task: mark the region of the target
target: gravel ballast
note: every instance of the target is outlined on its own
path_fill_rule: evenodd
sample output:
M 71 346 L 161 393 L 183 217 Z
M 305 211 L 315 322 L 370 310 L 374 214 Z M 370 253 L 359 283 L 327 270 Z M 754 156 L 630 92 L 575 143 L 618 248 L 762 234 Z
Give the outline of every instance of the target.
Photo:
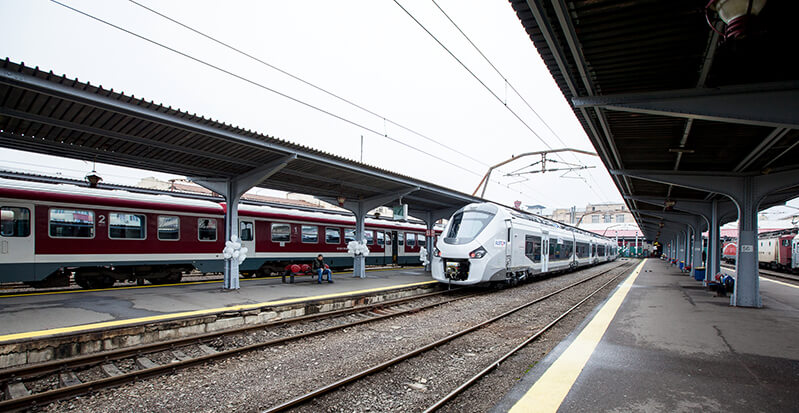
M 488 290 L 482 294 L 420 312 L 331 332 L 204 365 L 98 392 L 82 398 L 59 402 L 43 407 L 42 411 L 130 412 L 135 411 L 171 412 L 261 411 L 490 318 L 530 300 L 620 264 L 611 263 L 498 291 Z M 398 365 L 349 385 L 343 390 L 320 396 L 295 410 L 312 412 L 327 411 L 421 411 L 556 317 L 594 289 L 606 282 L 617 270 L 550 298 L 493 324 Z M 442 411 L 477 412 L 489 410 L 515 383 L 531 367 L 573 330 L 598 303 L 602 302 L 614 287 L 615 283 L 608 286 L 555 327 L 448 404 Z M 224 339 L 213 347 L 224 348 L 236 344 Z M 291 328 L 303 330 L 307 327 L 299 325 Z M 234 340 L 250 341 L 245 337 Z

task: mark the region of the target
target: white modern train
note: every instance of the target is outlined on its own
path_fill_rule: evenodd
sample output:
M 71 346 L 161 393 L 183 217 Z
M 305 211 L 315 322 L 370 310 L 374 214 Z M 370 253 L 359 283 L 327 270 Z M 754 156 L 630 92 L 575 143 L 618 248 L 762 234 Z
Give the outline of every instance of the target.
M 617 245 L 612 240 L 581 229 L 562 224 L 545 218 L 489 203 L 476 203 L 465 206 L 453 214 L 437 242 L 432 263 L 433 278 L 441 282 L 462 285 L 489 283 L 515 284 L 538 275 L 569 270 L 584 266 L 615 260 L 618 253 Z

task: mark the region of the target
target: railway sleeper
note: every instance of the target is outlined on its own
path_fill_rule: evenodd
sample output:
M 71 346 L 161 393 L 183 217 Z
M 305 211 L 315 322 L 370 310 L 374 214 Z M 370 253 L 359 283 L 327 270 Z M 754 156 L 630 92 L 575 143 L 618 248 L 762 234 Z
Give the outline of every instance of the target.
M 107 363 L 102 365 L 101 364 L 101 368 L 105 374 L 109 377 L 113 377 L 122 375 L 124 373 L 112 363 Z
M 20 381 L 16 381 L 14 382 L 9 382 L 5 384 L 4 388 L 5 400 L 20 398 L 30 395 L 30 391 L 26 387 L 24 383 Z
M 69 371 L 67 372 L 63 372 L 59 374 L 59 383 L 60 387 L 68 387 L 80 385 L 82 383 L 75 373 Z

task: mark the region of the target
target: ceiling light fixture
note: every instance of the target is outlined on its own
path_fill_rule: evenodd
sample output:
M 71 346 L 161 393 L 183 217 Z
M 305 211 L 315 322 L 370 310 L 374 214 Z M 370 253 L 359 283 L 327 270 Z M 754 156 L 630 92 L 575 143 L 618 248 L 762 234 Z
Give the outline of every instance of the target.
M 743 37 L 747 34 L 748 28 L 752 19 L 760 13 L 767 0 L 710 0 L 705 9 L 706 18 L 708 23 L 713 30 L 718 32 L 710 18 L 709 11 L 713 11 L 717 13 L 718 17 L 727 25 L 724 33 L 718 33 L 726 39 L 733 39 Z

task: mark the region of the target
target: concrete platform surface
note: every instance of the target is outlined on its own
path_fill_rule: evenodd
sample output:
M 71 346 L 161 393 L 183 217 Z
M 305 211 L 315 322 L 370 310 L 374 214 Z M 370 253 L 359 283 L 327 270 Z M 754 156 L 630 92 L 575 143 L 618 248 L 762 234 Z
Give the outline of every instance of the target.
M 280 278 L 242 279 L 240 290 L 230 291 L 222 290 L 220 282 L 191 283 L 180 285 L 116 288 L 92 291 L 78 290 L 40 294 L 22 294 L 14 296 L 0 297 L 0 342 L 14 339 L 35 337 L 37 332 L 53 334 L 59 329 L 75 326 L 88 326 L 110 321 L 129 320 L 138 322 L 152 318 L 162 319 L 166 316 L 223 311 L 231 307 L 287 304 L 291 302 L 352 293 L 367 290 L 378 290 L 419 283 L 434 283 L 429 273 L 425 273 L 421 268 L 400 269 L 368 271 L 366 279 L 353 278 L 351 273 L 337 273 L 333 275 L 334 283 L 318 284 L 309 277 L 298 277 L 295 284 L 283 284 Z
M 729 297 L 719 297 L 703 288 L 701 284 L 658 259 L 649 259 L 600 306 L 565 340 L 531 370 L 494 410 L 499 411 L 622 412 L 683 412 L 692 411 L 777 412 L 799 411 L 799 286 L 761 280 L 763 309 L 729 307 Z

